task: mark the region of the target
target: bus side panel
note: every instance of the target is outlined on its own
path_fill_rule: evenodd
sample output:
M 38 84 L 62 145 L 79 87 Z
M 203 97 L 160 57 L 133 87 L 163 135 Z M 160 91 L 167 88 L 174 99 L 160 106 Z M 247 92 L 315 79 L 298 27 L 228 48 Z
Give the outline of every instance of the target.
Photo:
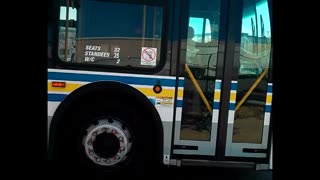
M 163 163 L 168 164 L 168 160 L 170 156 L 171 146 L 172 127 L 175 93 L 176 78 L 168 76 L 156 76 L 150 75 L 146 76 L 144 75 L 116 73 L 95 72 L 83 71 L 70 70 L 48 69 L 48 135 L 50 127 L 51 120 L 56 110 L 65 97 L 78 88 L 87 84 L 99 81 L 114 81 L 123 83 L 131 86 L 143 93 L 152 103 L 155 107 L 159 114 L 162 122 L 164 132 L 163 152 L 167 160 Z M 179 87 L 177 102 L 177 107 L 182 107 L 183 87 L 183 79 L 180 79 L 178 83 Z M 66 82 L 66 87 L 64 88 L 52 87 L 52 82 Z M 161 85 L 162 91 L 158 94 L 153 91 L 154 85 Z

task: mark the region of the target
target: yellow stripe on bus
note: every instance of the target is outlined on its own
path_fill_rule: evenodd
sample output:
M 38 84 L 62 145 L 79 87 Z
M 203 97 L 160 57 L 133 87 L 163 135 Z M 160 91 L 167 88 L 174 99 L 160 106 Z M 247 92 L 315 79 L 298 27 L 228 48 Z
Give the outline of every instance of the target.
M 272 95 L 267 95 L 266 99 L 266 103 L 271 103 L 272 101 Z
M 214 92 L 214 100 L 220 100 L 220 92 Z
M 174 90 L 172 89 L 162 89 L 161 93 L 157 94 L 154 92 L 152 88 L 136 88 L 145 95 L 148 96 L 157 96 L 161 95 L 162 96 L 173 97 L 174 95 Z
M 231 92 L 230 95 L 230 101 L 235 101 L 236 99 L 236 92 Z
M 183 97 L 183 89 L 179 89 L 178 92 L 178 97 L 181 98 Z
M 174 97 L 174 89 L 162 89 L 161 93 L 158 94 L 154 93 L 153 89 L 152 87 L 148 88 L 134 87 L 138 90 L 144 94 L 144 95 L 149 96 L 159 96 L 159 95 L 163 96 Z M 71 92 L 84 85 L 84 84 L 66 83 L 66 87 L 65 88 L 57 87 L 52 87 L 51 83 L 48 83 L 48 91 L 66 92 Z M 178 93 L 178 97 L 183 97 L 183 89 L 179 89 Z
M 52 87 L 51 83 L 48 83 L 48 91 L 52 91 L 67 92 L 71 92 L 78 88 L 82 86 L 84 84 L 76 84 L 70 83 L 66 83 L 66 87 L 62 88 L 63 87 Z

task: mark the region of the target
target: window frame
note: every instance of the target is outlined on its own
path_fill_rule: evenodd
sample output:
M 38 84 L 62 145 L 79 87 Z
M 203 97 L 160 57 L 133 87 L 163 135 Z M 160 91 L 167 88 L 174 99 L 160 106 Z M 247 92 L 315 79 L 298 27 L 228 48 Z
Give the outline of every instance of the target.
M 168 0 L 155 0 L 151 1 L 145 0 L 97 0 L 95 1 L 111 2 L 115 2 L 125 4 L 147 5 L 152 6 L 157 6 L 162 7 L 163 12 L 162 23 L 161 43 L 160 47 L 161 49 L 160 53 L 159 64 L 153 67 L 148 66 L 148 68 L 140 67 L 126 66 L 108 65 L 94 64 L 78 63 L 74 63 L 66 62 L 60 58 L 58 53 L 59 47 L 59 34 L 60 24 L 59 26 L 60 18 L 60 8 L 64 0 L 60 0 L 60 2 L 56 4 L 54 16 L 55 21 L 54 26 L 53 54 L 52 65 L 59 68 L 65 68 L 67 69 L 82 70 L 103 71 L 112 72 L 146 74 L 153 74 L 161 71 L 164 67 L 167 61 L 171 60 L 167 57 L 167 53 L 168 35 L 169 9 L 169 4 Z

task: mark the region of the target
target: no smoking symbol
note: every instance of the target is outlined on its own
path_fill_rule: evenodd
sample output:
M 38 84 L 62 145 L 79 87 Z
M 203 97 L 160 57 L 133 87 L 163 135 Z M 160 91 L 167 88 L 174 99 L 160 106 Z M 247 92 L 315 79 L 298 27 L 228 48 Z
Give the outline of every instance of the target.
M 148 62 L 155 60 L 156 54 L 156 52 L 151 48 L 147 48 L 143 50 L 142 55 L 143 60 L 147 61 Z

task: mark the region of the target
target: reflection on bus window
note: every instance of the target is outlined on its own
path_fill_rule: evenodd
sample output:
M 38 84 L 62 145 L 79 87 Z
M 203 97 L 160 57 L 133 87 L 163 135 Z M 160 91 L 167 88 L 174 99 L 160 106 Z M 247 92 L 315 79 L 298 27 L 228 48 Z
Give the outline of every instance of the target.
M 76 33 L 77 9 L 72 7 L 69 7 L 68 22 L 68 31 L 66 34 L 66 28 L 67 20 L 66 22 L 67 14 L 67 10 L 66 6 L 61 6 L 60 9 L 60 14 L 59 33 L 59 37 L 58 54 L 59 58 L 68 62 L 72 59 L 73 59 L 75 54 L 76 38 Z M 67 42 L 67 49 L 65 48 L 66 44 Z M 67 57 L 64 56 L 66 55 Z
M 267 74 L 263 77 L 261 81 L 257 81 L 258 77 L 265 71 L 268 71 L 270 59 L 271 44 L 270 23 L 269 13 L 267 0 L 244 0 L 242 24 L 240 55 L 240 66 L 238 78 L 236 101 L 237 104 L 244 98 L 246 93 L 250 94 L 244 102 L 236 112 L 235 114 L 233 134 L 233 142 L 240 143 L 261 143 L 263 135 L 266 101 L 268 78 Z M 254 88 L 252 92 L 248 91 L 255 82 L 259 84 Z
M 264 69 L 269 67 L 270 45 L 271 38 L 270 29 L 270 21 L 267 1 L 257 1 L 256 5 L 249 4 L 247 1 L 244 1 L 245 8 L 243 12 L 242 24 L 240 60 L 240 75 L 247 74 L 260 74 Z
M 209 19 L 205 18 L 194 17 L 190 17 L 189 20 L 189 26 L 193 28 L 194 32 L 194 36 L 193 36 L 192 40 L 199 43 L 205 42 L 206 43 L 210 41 L 211 41 L 211 27 Z M 203 28 L 204 27 L 206 28 Z
M 220 0 L 213 1 L 195 0 L 190 0 L 189 22 L 188 23 L 188 32 L 186 48 L 186 59 L 183 59 L 189 67 L 192 74 L 209 104 L 213 104 L 213 99 L 216 70 L 217 56 L 219 35 L 220 5 Z M 190 74 L 186 73 L 184 83 L 184 91 L 180 137 L 181 140 L 191 140 L 210 141 L 211 137 L 212 119 L 212 114 L 208 109 L 195 86 L 190 77 Z M 180 49 L 182 54 L 184 49 Z

